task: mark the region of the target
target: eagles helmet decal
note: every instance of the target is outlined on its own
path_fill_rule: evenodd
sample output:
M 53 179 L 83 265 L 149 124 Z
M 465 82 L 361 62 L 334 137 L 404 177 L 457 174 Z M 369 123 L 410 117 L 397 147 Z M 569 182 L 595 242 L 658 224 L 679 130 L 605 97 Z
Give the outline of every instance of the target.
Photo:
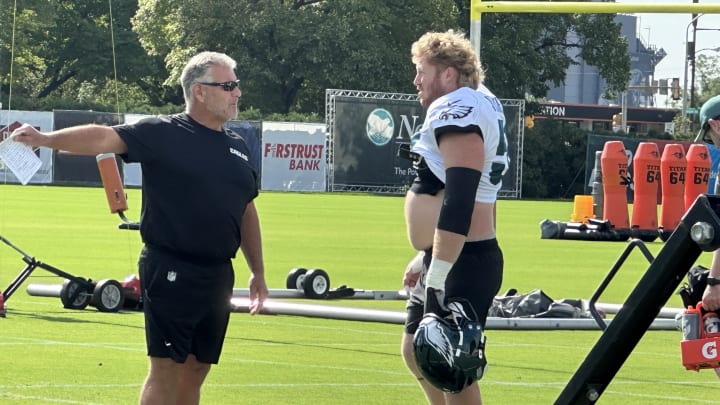
M 454 357 L 452 351 L 452 346 L 449 338 L 445 333 L 444 329 L 437 323 L 433 324 L 430 324 L 420 330 L 420 333 L 424 333 L 424 338 L 429 345 L 433 347 L 433 349 L 445 359 L 449 367 L 453 367 L 454 363 Z
M 438 118 L 442 120 L 455 119 L 460 119 L 465 117 L 471 113 L 474 107 L 463 105 L 458 105 L 459 100 L 457 100 L 449 103 L 448 104 L 447 108 L 442 111 L 438 117 Z

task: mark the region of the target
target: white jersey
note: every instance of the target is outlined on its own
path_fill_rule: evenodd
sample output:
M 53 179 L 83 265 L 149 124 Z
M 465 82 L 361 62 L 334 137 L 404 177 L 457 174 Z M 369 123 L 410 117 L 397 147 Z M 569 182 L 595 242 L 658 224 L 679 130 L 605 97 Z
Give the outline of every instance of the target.
M 477 202 L 492 203 L 496 201 L 497 193 L 502 185 L 502 177 L 509 167 L 508 144 L 505 133 L 505 118 L 500 101 L 491 91 L 481 84 L 477 90 L 466 87 L 462 87 L 435 100 L 429 107 L 423 125 L 412 137 L 412 151 L 422 156 L 431 172 L 445 184 L 445 165 L 439 150 L 436 135 L 448 132 L 480 132 L 484 141 L 484 159 L 482 174 L 475 198 Z

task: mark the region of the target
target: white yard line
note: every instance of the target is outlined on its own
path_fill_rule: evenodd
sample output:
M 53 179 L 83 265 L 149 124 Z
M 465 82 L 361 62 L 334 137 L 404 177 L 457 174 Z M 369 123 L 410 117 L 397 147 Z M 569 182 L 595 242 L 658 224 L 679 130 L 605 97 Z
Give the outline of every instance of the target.
M 31 401 L 29 400 L 45 403 L 71 404 L 94 405 L 105 405 L 101 403 L 69 400 L 54 398 L 34 396 L 23 395 L 8 393 L 0 393 L 0 398 L 7 398 L 26 401 Z

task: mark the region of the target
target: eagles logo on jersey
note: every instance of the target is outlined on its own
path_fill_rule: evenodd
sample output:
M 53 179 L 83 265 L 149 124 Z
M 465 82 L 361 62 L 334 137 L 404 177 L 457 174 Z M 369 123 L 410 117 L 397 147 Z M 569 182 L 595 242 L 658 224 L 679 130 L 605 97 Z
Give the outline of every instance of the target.
M 443 120 L 447 120 L 451 118 L 456 119 L 460 119 L 465 117 L 471 113 L 473 108 L 470 106 L 461 105 L 457 105 L 458 101 L 454 101 L 448 104 L 448 108 L 441 112 L 437 119 Z

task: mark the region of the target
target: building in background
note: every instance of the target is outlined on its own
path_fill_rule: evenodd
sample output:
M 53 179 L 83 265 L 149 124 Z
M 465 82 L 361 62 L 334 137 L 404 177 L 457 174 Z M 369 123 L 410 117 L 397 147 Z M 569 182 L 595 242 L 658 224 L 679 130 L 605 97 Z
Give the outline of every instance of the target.
M 629 15 L 618 15 L 614 20 L 622 25 L 621 32 L 628 40 L 628 50 L 631 62 L 631 78 L 628 83 L 627 100 L 627 105 L 634 107 L 655 107 L 653 95 L 660 90 L 657 84 L 659 79 L 654 77 L 655 66 L 664 58 L 665 54 L 663 48 L 657 49 L 653 45 L 645 44 L 637 35 L 637 17 Z M 579 58 L 579 50 L 572 49 L 567 53 L 576 60 L 580 60 L 579 64 L 570 66 L 567 71 L 565 84 L 558 87 L 551 87 L 546 99 L 565 103 L 582 104 L 597 104 L 604 105 L 621 104 L 621 94 L 611 101 L 602 97 L 606 84 L 605 80 L 601 77 L 597 68 L 587 64 Z M 660 78 L 666 84 L 668 78 Z
M 655 67 L 666 55 L 664 50 L 643 42 L 637 35 L 637 17 L 630 15 L 617 15 L 614 20 L 622 26 L 621 32 L 628 40 L 628 49 L 631 65 L 631 76 L 626 93 L 626 106 L 635 112 L 627 115 L 628 132 L 646 133 L 650 131 L 663 132 L 673 132 L 671 123 L 676 111 L 663 108 L 656 109 L 654 94 L 667 94 L 668 78 L 656 78 L 654 74 Z M 565 107 L 577 112 L 588 111 L 595 112 L 586 117 L 573 114 L 572 120 L 585 129 L 612 129 L 612 119 L 622 106 L 622 94 L 618 94 L 615 99 L 605 99 L 603 94 L 607 86 L 596 67 L 587 64 L 580 58 L 578 49 L 570 49 L 567 54 L 581 63 L 568 67 L 565 84 L 557 87 L 552 85 L 546 97 L 548 102 L 541 103 L 544 111 L 550 111 L 547 106 L 553 106 L 561 109 Z M 542 114 L 536 118 L 552 116 L 554 114 Z M 592 108 L 603 105 L 607 108 Z M 643 120 L 633 120 L 642 116 Z

